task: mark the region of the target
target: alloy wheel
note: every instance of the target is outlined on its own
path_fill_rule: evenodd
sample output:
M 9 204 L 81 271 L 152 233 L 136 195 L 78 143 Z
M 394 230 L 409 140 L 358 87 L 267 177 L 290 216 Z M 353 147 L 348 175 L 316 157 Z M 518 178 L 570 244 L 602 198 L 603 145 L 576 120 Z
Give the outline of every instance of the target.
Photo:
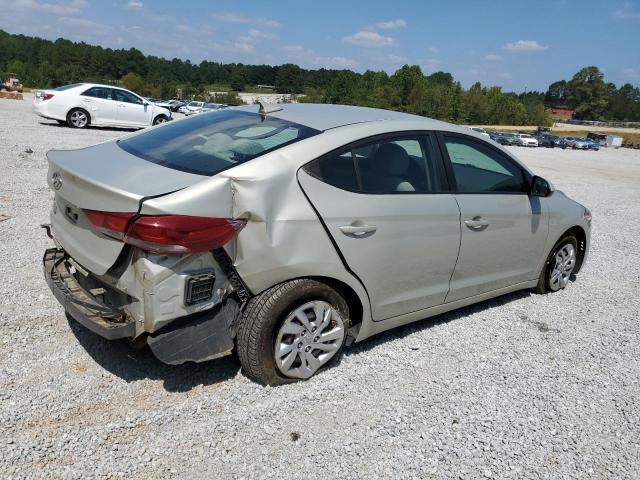
M 555 263 L 550 273 L 549 282 L 549 286 L 551 290 L 556 291 L 566 287 L 569 281 L 572 272 L 576 264 L 576 253 L 575 248 L 572 244 L 568 243 L 559 248 L 555 256 Z
M 276 336 L 274 352 L 275 360 L 278 370 L 287 377 L 305 379 L 309 378 L 334 357 L 341 347 L 345 337 L 345 329 L 343 320 L 335 309 L 325 301 L 312 301 L 297 308 L 286 317 Z
M 82 128 L 86 126 L 88 121 L 87 115 L 84 112 L 77 110 L 73 112 L 72 112 L 70 116 L 70 120 L 74 127 L 78 128 Z

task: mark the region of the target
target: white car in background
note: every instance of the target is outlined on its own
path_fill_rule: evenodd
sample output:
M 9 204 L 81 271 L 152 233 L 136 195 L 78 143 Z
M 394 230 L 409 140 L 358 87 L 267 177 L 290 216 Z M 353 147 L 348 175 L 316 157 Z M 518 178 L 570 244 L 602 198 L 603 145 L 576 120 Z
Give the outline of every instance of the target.
M 179 111 L 181 111 L 187 116 L 192 115 L 198 113 L 200 113 L 204 105 L 204 102 L 198 101 L 192 101 L 185 106 L 183 111 L 182 111 L 182 107 Z
M 528 134 L 524 134 L 518 133 L 520 134 L 515 134 L 515 144 L 518 145 L 527 147 L 537 147 L 538 145 L 538 140 L 532 136 Z
M 90 125 L 97 126 L 109 126 L 131 128 L 141 128 L 166 122 L 172 119 L 170 110 L 151 103 L 134 93 L 122 88 L 96 84 L 78 83 L 63 86 L 53 89 L 36 92 L 33 103 L 35 113 L 44 118 L 56 120 L 61 124 L 65 124 L 73 128 L 84 128 Z

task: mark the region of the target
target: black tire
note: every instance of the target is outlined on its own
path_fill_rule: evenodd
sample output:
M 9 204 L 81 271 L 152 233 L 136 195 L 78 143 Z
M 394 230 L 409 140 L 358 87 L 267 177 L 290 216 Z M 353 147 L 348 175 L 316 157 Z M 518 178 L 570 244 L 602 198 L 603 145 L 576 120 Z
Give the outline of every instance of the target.
M 568 243 L 572 244 L 577 253 L 577 238 L 572 234 L 567 234 L 562 237 L 554 246 L 546 260 L 539 277 L 538 282 L 534 290 L 535 293 L 542 294 L 553 292 L 550 286 L 550 275 L 555 263 L 555 258 L 559 250 Z
M 68 125 L 67 121 L 63 120 L 57 120 L 57 123 L 62 126 L 68 126 Z
M 164 123 L 168 121 L 168 118 L 164 115 L 159 115 L 154 119 L 153 124 L 154 126 L 159 124 Z
M 75 108 L 71 110 L 67 113 L 66 121 L 67 125 L 72 128 L 85 128 L 90 125 L 90 114 L 86 110 L 79 108 Z M 86 118 L 86 122 L 82 123 L 75 122 L 73 119 L 75 114 L 83 114 Z
M 321 300 L 330 304 L 342 318 L 346 332 L 349 326 L 349 313 L 346 301 L 337 291 L 323 283 L 310 279 L 297 279 L 274 286 L 250 300 L 244 311 L 240 321 L 236 341 L 237 350 L 244 374 L 251 379 L 262 384 L 275 386 L 299 381 L 299 379 L 284 376 L 276 366 L 274 351 L 277 332 L 289 313 L 298 307 L 310 301 Z M 334 356 L 319 371 L 325 369 L 340 357 L 345 340 Z

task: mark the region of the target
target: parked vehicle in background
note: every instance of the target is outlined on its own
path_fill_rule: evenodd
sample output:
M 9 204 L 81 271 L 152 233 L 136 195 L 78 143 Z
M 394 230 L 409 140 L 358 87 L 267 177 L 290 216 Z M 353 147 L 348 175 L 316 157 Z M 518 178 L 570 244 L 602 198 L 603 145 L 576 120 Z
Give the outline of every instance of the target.
M 623 137 L 592 132 L 588 132 L 587 138 L 593 141 L 598 141 L 601 147 L 609 147 L 618 148 L 622 146 L 623 141 Z
M 590 149 L 590 142 L 585 140 L 578 137 L 565 137 L 565 141 L 568 147 L 569 147 L 573 149 L 579 149 L 586 150 Z
M 216 103 L 204 103 L 203 108 L 202 106 L 201 112 L 213 111 L 222 109 L 227 108 L 228 108 L 228 105 L 224 104 Z
M 598 151 L 601 147 L 600 142 L 596 140 L 591 139 L 587 137 L 580 137 L 580 140 L 585 141 L 588 145 L 590 150 Z
M 179 108 L 179 112 L 183 113 L 188 116 L 197 113 L 199 113 L 202 108 L 204 104 L 204 102 L 200 101 L 192 101 L 183 107 Z
M 173 100 L 159 100 L 155 102 L 155 104 L 161 107 L 166 108 L 172 111 L 173 112 L 177 112 L 179 108 L 180 107 L 184 105 L 185 103 L 181 101 L 176 99 L 171 99 Z
M 503 135 L 499 132 L 495 132 L 491 131 L 493 132 L 489 132 L 489 137 L 493 140 L 498 143 L 500 143 L 500 137 Z
M 5 81 L 0 84 L 0 91 L 5 90 L 10 92 L 14 92 L 23 93 L 23 86 L 19 79 L 15 73 L 9 73 Z
M 517 139 L 514 133 L 497 132 L 495 141 L 501 145 L 512 146 L 517 144 Z
M 471 129 L 484 136 L 489 137 L 490 137 L 489 133 L 486 132 L 483 128 L 477 127 L 470 127 Z
M 551 129 L 550 127 L 546 127 L 538 126 L 536 130 L 536 136 L 546 135 L 550 135 L 551 133 Z
M 515 145 L 530 147 L 537 147 L 538 143 L 537 139 L 532 136 L 533 135 L 522 133 L 515 134 Z
M 583 264 L 589 250 L 591 213 L 531 171 L 504 148 L 461 127 L 404 113 L 350 106 L 301 104 L 260 105 L 199 114 L 184 120 L 88 148 L 48 152 L 48 181 L 54 195 L 49 232 L 56 243 L 43 257 L 44 276 L 68 314 L 89 329 L 108 339 L 127 338 L 147 343 L 155 355 L 165 363 L 201 362 L 237 351 L 245 375 L 259 382 L 274 385 L 307 379 L 339 357 L 343 346 L 392 328 L 521 289 L 545 293 L 564 289 Z
M 107 126 L 141 128 L 166 122 L 172 119 L 171 111 L 149 102 L 131 91 L 106 85 L 81 83 L 62 86 L 54 89 L 38 91 L 34 97 L 33 106 L 35 113 L 45 118 L 56 120 L 61 124 L 65 124 L 73 128 L 84 128 L 90 125 L 97 126 Z
M 539 135 L 535 137 L 538 142 L 538 147 L 554 148 L 554 144 L 551 139 L 549 135 Z
M 554 147 L 558 147 L 564 149 L 567 147 L 567 143 L 564 137 L 562 137 L 554 135 L 550 135 L 549 138 Z

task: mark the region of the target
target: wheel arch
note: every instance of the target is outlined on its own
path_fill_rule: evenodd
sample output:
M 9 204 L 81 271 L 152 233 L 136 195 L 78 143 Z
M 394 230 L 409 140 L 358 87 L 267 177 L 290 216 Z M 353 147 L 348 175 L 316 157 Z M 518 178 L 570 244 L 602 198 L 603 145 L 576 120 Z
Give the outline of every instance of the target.
M 575 225 L 564 232 L 559 238 L 561 238 L 568 234 L 572 234 L 576 237 L 578 249 L 577 257 L 576 261 L 576 265 L 573 273 L 576 274 L 579 272 L 583 264 L 585 258 L 587 246 L 587 236 L 585 231 L 580 225 Z
M 302 279 L 310 279 L 320 282 L 337 291 L 345 300 L 349 309 L 349 313 L 350 325 L 348 335 L 355 340 L 363 322 L 365 314 L 365 306 L 362 300 L 354 288 L 344 281 L 331 277 L 320 275 L 310 275 L 291 278 L 281 281 L 262 290 L 253 296 L 257 296 L 279 284 L 285 283 L 290 281 Z

